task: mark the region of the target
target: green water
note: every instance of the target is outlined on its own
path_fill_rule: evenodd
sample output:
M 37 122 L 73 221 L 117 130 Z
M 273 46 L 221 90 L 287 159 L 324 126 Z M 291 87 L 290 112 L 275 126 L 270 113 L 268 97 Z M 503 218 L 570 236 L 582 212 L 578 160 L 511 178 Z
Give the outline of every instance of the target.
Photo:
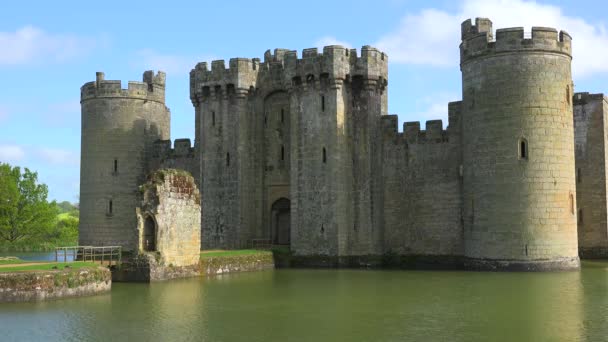
M 585 262 L 582 271 L 559 273 L 488 273 L 466 272 L 326 270 L 279 270 L 228 275 L 211 278 L 190 279 L 151 284 L 130 284 L 114 283 L 111 294 L 43 303 L 0 304 L 0 341 L 9 341 L 250 341 L 608 341 L 608 262 Z

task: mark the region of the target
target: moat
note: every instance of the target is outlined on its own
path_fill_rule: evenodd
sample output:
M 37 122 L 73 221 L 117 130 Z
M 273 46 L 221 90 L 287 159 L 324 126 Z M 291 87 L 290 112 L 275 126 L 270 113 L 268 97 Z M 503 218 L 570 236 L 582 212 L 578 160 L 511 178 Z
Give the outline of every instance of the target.
M 173 341 L 492 341 L 602 341 L 608 330 L 608 262 L 584 261 L 581 272 L 517 273 L 489 273 L 485 272 L 329 270 L 284 269 L 172 281 L 149 284 L 115 283 L 110 294 L 42 303 L 0 304 L 0 321 L 5 341 L 63 340 L 68 341 L 121 341 L 126 340 Z

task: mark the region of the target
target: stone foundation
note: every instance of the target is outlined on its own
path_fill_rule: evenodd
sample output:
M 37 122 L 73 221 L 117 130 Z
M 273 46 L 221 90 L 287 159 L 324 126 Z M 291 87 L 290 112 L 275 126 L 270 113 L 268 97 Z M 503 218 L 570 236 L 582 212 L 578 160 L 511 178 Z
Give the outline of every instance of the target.
M 579 247 L 579 255 L 581 259 L 608 259 L 608 247 L 593 247 L 583 248 Z
M 121 267 L 112 269 L 112 280 L 119 282 L 148 282 L 161 281 L 180 278 L 196 277 L 200 275 L 199 264 L 188 266 L 181 266 L 167 265 L 156 258 L 154 253 L 147 253 L 138 255 L 132 259 L 122 263 Z
M 97 268 L 85 268 L 73 270 L 55 271 L 15 272 L 0 273 L 0 303 L 15 302 L 34 302 L 72 297 L 76 297 L 92 295 L 104 293 L 110 291 L 112 282 L 111 273 L 106 267 L 99 267 Z
M 549 271 L 563 271 L 580 270 L 580 260 L 577 256 L 573 258 L 565 258 L 546 260 L 527 261 L 519 260 L 495 260 L 473 259 L 465 259 L 464 265 L 465 269 L 477 271 L 507 271 L 526 272 Z
M 382 269 L 416 269 L 439 270 L 464 269 L 462 256 L 442 255 L 429 256 L 419 255 L 402 255 L 394 254 L 374 255 L 352 256 L 329 256 L 323 255 L 305 256 L 291 255 L 283 253 L 275 253 L 275 263 L 278 268 L 288 267 L 319 268 L 359 268 Z
M 256 271 L 266 270 L 275 268 L 275 262 L 272 253 L 268 252 L 261 252 L 256 254 L 228 256 L 206 257 L 201 258 L 200 265 L 201 274 L 209 276 L 228 273 Z

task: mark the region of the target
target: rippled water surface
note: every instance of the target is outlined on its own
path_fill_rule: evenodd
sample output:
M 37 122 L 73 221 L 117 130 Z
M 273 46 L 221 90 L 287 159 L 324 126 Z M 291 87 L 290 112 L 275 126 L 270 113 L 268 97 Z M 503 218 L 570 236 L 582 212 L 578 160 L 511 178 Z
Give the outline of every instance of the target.
M 466 272 L 323 270 L 278 270 L 148 284 L 114 283 L 110 294 L 42 303 L 0 304 L 0 341 L 164 341 L 580 341 L 608 341 L 608 262 L 585 262 L 582 271 L 559 273 L 488 273 Z

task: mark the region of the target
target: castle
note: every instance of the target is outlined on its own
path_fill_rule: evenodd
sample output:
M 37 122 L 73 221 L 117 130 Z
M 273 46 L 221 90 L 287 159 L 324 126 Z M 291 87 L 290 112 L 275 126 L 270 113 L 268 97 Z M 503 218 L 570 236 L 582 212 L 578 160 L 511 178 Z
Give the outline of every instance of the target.
M 296 51 L 278 49 L 264 53 L 264 60 L 235 58 L 226 65 L 223 60 L 197 64 L 190 74 L 190 96 L 195 112 L 195 144 L 186 139 L 169 140 L 170 113 L 164 102 L 165 73 L 145 71 L 142 82 L 131 82 L 122 90 L 120 81 L 107 81 L 102 73 L 81 88 L 82 122 L 80 245 L 119 245 L 135 251 L 143 249 L 136 211 L 141 202 L 140 187 L 152 171 L 169 168 L 189 171 L 200 190 L 201 249 L 237 249 L 259 244 L 288 245 L 295 256 L 314 264 L 337 265 L 362 264 L 376 256 L 391 255 L 406 260 L 452 263 L 475 269 L 551 270 L 579 268 L 579 257 L 608 257 L 607 169 L 608 99 L 600 94 L 574 93 L 571 72 L 571 37 L 564 31 L 535 26 L 529 36 L 522 28 L 498 29 L 494 38 L 491 20 L 479 18 L 473 23 L 469 19 L 461 25 L 460 63 L 462 74 L 462 101 L 448 103 L 449 122 L 445 130 L 440 120 L 428 121 L 423 131 L 419 122 L 405 122 L 402 133 L 397 130 L 397 116 L 387 114 L 388 56 L 369 45 L 358 51 L 340 46 L 326 46 L 320 54 L 316 48 L 304 50 L 300 59 Z M 152 240 L 160 239 L 152 221 L 146 233 Z

